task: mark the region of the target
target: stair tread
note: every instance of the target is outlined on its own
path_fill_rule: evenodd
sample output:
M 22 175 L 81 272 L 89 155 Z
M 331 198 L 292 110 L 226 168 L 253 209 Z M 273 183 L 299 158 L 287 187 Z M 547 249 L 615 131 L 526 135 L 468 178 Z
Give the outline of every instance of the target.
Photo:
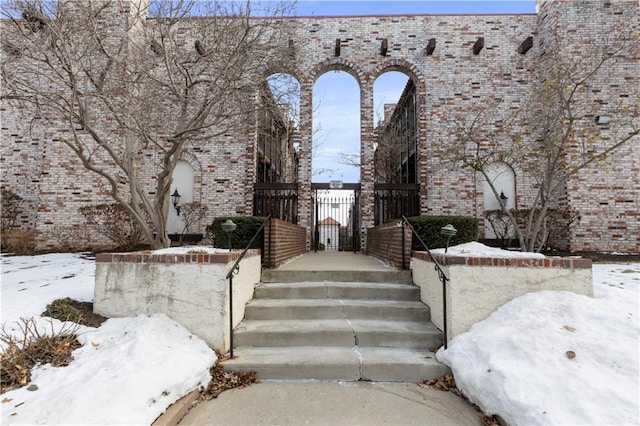
M 250 361 L 255 364 L 274 364 L 284 362 L 292 364 L 308 363 L 323 364 L 329 364 L 343 360 L 348 361 L 356 361 L 361 360 L 375 362 L 384 362 L 390 364 L 421 363 L 439 362 L 435 359 L 435 354 L 425 349 L 406 348 L 348 347 L 304 346 L 294 347 L 238 347 L 234 349 L 234 358 L 223 361 L 223 364 L 228 365 L 244 363 Z
M 315 287 L 320 286 L 325 287 L 329 286 L 332 287 L 353 287 L 376 288 L 417 288 L 416 285 L 408 283 L 397 283 L 375 282 L 348 282 L 326 281 L 312 281 L 308 282 L 260 282 L 257 287 L 269 287 L 273 288 L 282 287 Z
M 222 362 L 226 369 L 240 371 L 256 371 L 260 379 L 317 380 L 341 380 L 354 381 L 361 380 L 407 382 L 417 383 L 427 379 L 434 379 L 450 372 L 449 368 L 435 359 L 435 354 L 425 349 L 396 348 L 349 347 L 300 346 L 291 348 L 273 347 L 239 347 L 234 351 L 235 358 Z
M 405 331 L 409 332 L 426 331 L 440 332 L 431 322 L 423 321 L 383 320 L 361 319 L 306 319 L 282 320 L 278 319 L 276 320 L 248 320 L 241 323 L 236 330 L 237 333 L 248 332 L 286 332 L 291 333 L 321 331 L 326 332 L 346 330 L 355 330 L 356 332 L 377 331 Z
M 253 299 L 248 302 L 247 306 L 258 306 L 262 307 L 273 306 L 299 306 L 322 307 L 328 307 L 348 305 L 351 306 L 386 306 L 429 309 L 422 302 L 418 301 L 394 300 L 358 299 L 339 299 L 335 298 L 319 299 L 297 298 L 288 299 L 264 298 Z

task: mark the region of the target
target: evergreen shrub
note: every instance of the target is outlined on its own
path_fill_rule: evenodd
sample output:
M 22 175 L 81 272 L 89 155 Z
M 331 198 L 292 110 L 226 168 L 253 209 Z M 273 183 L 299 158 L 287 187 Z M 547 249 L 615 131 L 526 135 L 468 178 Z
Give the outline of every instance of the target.
M 418 216 L 408 218 L 409 221 L 420 237 L 427 245 L 428 249 L 444 248 L 446 244 L 446 238 L 440 234 L 440 229 L 448 224 L 452 224 L 458 233 L 450 239 L 450 245 L 457 245 L 478 240 L 478 232 L 479 220 L 478 218 L 462 216 Z M 424 250 L 418 239 L 414 236 L 412 240 L 412 250 Z

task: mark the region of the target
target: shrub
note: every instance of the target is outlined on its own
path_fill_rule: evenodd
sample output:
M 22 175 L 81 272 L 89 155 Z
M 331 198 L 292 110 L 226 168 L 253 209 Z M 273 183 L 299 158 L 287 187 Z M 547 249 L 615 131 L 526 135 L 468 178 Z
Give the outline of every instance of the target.
M 30 255 L 35 253 L 37 246 L 40 233 L 39 231 L 32 229 L 11 229 L 2 233 L 2 249 L 17 255 Z
M 580 219 L 579 215 L 575 209 L 569 208 L 549 208 L 543 220 L 542 229 L 538 236 L 535 246 L 543 250 L 560 249 L 565 245 L 569 237 L 569 232 L 572 225 Z M 500 239 L 503 248 L 509 246 L 512 240 L 517 239 L 516 233 L 511 222 L 506 213 L 499 209 L 485 211 L 484 215 L 492 227 L 498 239 Z M 526 223 L 532 209 L 511 209 L 510 213 L 516 217 L 518 227 L 526 237 Z M 535 216 L 539 215 L 539 208 L 533 215 Z
M 17 323 L 20 331 L 17 336 L 7 332 L 4 325 L 0 326 L 0 338 L 4 351 L 1 355 L 0 378 L 0 384 L 3 392 L 22 387 L 31 381 L 31 370 L 34 366 L 50 363 L 55 367 L 66 366 L 72 361 L 71 353 L 81 346 L 76 337 L 78 325 L 70 323 L 65 324 L 60 330 L 55 331 L 51 322 L 51 333 L 39 330 L 35 320 L 31 318 L 23 318 Z
M 3 234 L 17 226 L 18 217 L 24 212 L 24 199 L 13 192 L 5 188 L 1 188 L 1 213 L 0 230 Z
M 93 327 L 98 327 L 107 319 L 100 315 L 93 313 L 93 304 L 90 302 L 82 302 L 67 298 L 62 299 L 57 299 L 49 304 L 41 315 L 51 317 L 63 322 L 70 321 L 82 325 Z
M 440 229 L 448 224 L 452 225 L 457 229 L 457 234 L 451 238 L 451 245 L 457 245 L 473 241 L 477 241 L 479 220 L 473 217 L 457 216 L 418 216 L 407 218 L 418 234 L 427 245 L 429 249 L 442 248 L 446 246 L 446 238 L 440 234 Z M 417 250 L 425 250 L 414 235 L 412 242 L 412 249 Z
M 228 241 L 227 236 L 222 227 L 222 223 L 230 218 L 237 226 L 236 230 L 230 234 L 231 238 L 232 248 L 237 249 L 244 249 L 248 244 L 262 224 L 265 218 L 256 216 L 226 216 L 214 219 L 213 223 L 207 227 L 207 233 L 213 236 L 214 246 L 220 248 L 228 248 Z M 263 232 L 254 241 L 251 248 L 262 248 L 263 242 Z
M 131 213 L 118 203 L 111 204 L 102 204 L 82 207 L 78 210 L 86 219 L 87 225 L 91 227 L 114 243 L 119 248 L 126 251 L 132 250 L 139 245 L 146 239 L 142 228 L 135 219 Z

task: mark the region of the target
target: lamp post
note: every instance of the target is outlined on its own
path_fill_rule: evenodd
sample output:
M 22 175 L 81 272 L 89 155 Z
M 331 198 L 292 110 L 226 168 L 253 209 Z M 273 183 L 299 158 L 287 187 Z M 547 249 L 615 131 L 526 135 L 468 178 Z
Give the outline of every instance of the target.
M 176 210 L 178 217 L 180 214 L 180 207 L 178 204 L 180 200 L 181 196 L 178 192 L 177 188 L 176 188 L 170 197 L 171 197 L 172 203 L 174 207 Z
M 229 252 L 231 252 L 232 246 L 230 233 L 236 230 L 237 226 L 231 219 L 227 219 L 226 221 L 222 223 L 222 227 L 228 238 L 228 242 Z
M 440 234 L 445 237 L 446 237 L 446 242 L 445 253 L 447 253 L 449 245 L 450 239 L 457 234 L 457 230 L 451 224 L 447 224 L 447 225 L 442 227 L 440 231 Z

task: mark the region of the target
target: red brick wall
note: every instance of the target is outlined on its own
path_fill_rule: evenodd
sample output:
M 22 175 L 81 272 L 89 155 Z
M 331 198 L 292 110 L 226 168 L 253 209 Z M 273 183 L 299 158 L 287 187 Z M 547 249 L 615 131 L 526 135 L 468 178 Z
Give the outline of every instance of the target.
M 271 218 L 269 224 L 265 227 L 264 242 L 264 257 L 263 261 L 266 267 L 276 267 L 280 265 L 290 258 L 306 253 L 306 229 L 297 225 L 279 219 Z
M 373 256 L 388 262 L 398 268 L 408 269 L 411 255 L 411 230 L 407 227 L 402 227 L 399 221 L 394 221 L 371 228 L 367 229 L 367 241 L 366 254 Z M 403 255 L 404 257 L 404 266 L 403 263 Z

